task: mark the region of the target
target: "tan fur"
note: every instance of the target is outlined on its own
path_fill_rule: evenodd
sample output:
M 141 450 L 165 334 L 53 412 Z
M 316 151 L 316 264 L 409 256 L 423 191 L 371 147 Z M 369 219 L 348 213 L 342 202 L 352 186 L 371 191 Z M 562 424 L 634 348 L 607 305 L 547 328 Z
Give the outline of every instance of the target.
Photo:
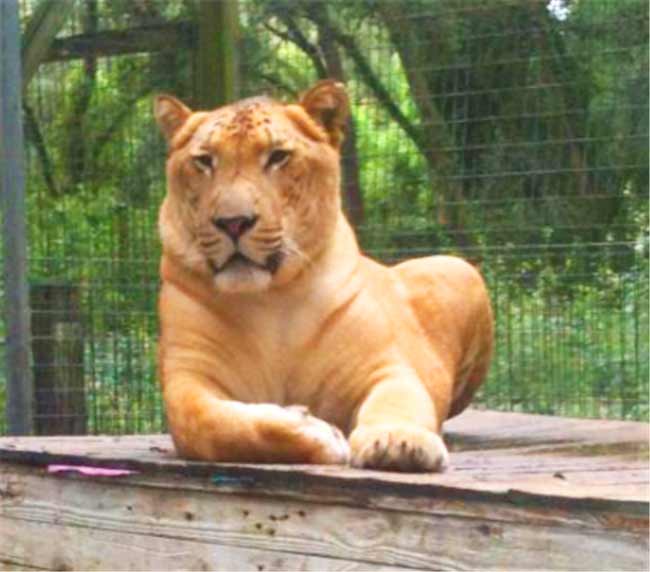
M 154 112 L 171 148 L 167 164 L 168 192 L 159 214 L 162 241 L 159 366 L 170 430 L 179 454 L 187 458 L 220 461 L 346 463 L 362 467 L 426 471 L 441 470 L 446 464 L 447 452 L 439 435 L 443 421 L 466 406 L 486 374 L 492 347 L 492 315 L 484 284 L 477 270 L 458 258 L 439 256 L 413 260 L 388 268 L 360 254 L 354 234 L 341 211 L 339 148 L 348 105 L 342 85 L 329 81 L 317 83 L 297 104 L 287 105 L 264 99 L 247 100 L 210 112 L 194 113 L 169 96 L 158 98 Z M 239 238 L 238 249 L 246 258 L 230 259 L 237 248 L 231 238 L 211 222 L 217 217 L 257 216 L 254 226 Z M 290 152 L 280 164 L 267 163 L 274 148 Z

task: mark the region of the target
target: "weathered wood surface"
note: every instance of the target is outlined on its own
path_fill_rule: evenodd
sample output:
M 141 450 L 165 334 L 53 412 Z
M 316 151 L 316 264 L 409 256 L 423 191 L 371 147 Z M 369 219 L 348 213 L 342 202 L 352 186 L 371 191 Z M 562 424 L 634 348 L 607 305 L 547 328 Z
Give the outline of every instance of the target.
M 470 411 L 448 424 L 447 441 L 452 445 L 452 468 L 443 475 L 407 475 L 326 467 L 268 466 L 189 463 L 175 458 L 167 436 L 60 438 L 0 438 L 0 569 L 225 570 L 533 569 L 648 570 L 648 424 L 592 421 Z M 138 472 L 125 478 L 96 478 L 48 475 L 43 468 L 53 462 L 129 468 Z
M 445 438 L 452 452 L 451 470 L 439 475 L 390 473 L 318 466 L 209 464 L 184 461 L 175 456 L 171 441 L 167 435 L 107 437 L 0 438 L 0 460 L 42 465 L 61 462 L 78 463 L 91 462 L 95 465 L 203 477 L 218 472 L 241 480 L 242 486 L 254 482 L 270 486 L 298 479 L 312 484 L 328 483 L 335 487 L 340 480 L 348 486 L 372 484 L 377 487 L 412 487 L 419 492 L 426 493 L 447 488 L 503 494 L 518 492 L 526 494 L 563 497 L 575 500 L 590 498 L 605 501 L 625 501 L 647 503 L 650 496 L 649 455 L 649 425 L 644 423 L 574 419 L 470 410 L 445 426 Z

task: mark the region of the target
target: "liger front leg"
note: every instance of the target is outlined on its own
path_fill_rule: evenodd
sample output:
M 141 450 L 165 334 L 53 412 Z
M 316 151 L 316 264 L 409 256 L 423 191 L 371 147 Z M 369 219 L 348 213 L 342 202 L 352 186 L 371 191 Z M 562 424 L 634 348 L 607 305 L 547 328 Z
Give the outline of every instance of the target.
M 444 470 L 448 463 L 448 452 L 438 432 L 440 426 L 432 399 L 426 389 L 413 373 L 406 371 L 401 374 L 381 381 L 372 388 L 359 408 L 355 427 L 350 436 L 351 462 L 355 467 L 412 472 L 432 472 Z
M 167 382 L 163 391 L 170 430 L 178 453 L 185 458 L 208 461 L 226 462 L 305 463 L 330 464 L 346 464 L 349 459 L 349 446 L 342 433 L 335 427 L 308 414 L 303 407 L 282 407 L 271 403 L 251 404 L 230 400 L 217 393 L 211 382 L 194 378 L 189 375 L 181 376 Z

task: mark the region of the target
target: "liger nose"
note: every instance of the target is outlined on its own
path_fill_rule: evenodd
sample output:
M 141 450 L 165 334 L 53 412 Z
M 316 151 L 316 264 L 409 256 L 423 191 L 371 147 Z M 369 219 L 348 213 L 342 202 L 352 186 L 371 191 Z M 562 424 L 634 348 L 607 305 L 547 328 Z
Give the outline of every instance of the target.
M 219 229 L 224 231 L 235 243 L 239 238 L 254 226 L 258 220 L 258 216 L 235 216 L 237 217 L 217 218 L 213 220 L 214 225 Z

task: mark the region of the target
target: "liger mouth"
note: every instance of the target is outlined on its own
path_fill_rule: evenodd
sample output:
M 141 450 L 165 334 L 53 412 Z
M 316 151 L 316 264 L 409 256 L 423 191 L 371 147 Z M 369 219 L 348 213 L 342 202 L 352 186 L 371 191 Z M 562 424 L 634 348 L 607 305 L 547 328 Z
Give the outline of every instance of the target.
M 257 268 L 273 274 L 278 270 L 283 258 L 283 253 L 279 251 L 268 256 L 264 264 L 259 263 L 246 256 L 240 252 L 236 252 L 223 264 L 219 266 L 212 261 L 208 261 L 210 266 L 215 275 L 237 266 L 247 266 Z

